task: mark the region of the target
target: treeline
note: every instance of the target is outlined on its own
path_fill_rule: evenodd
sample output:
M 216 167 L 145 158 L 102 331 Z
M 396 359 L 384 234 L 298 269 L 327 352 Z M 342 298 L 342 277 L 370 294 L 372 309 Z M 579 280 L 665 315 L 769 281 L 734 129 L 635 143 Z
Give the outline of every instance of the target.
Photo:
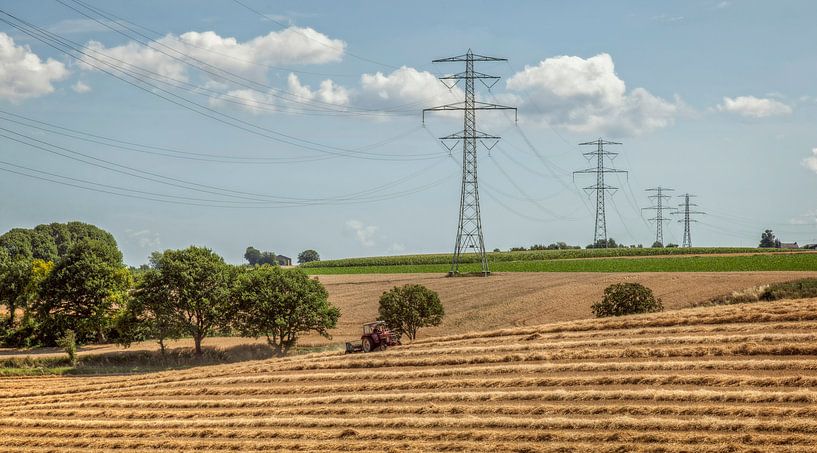
M 525 251 L 557 250 L 582 249 L 578 246 L 569 245 L 564 242 L 556 242 L 548 245 L 540 244 L 535 244 L 527 248 L 523 246 L 519 247 L 513 247 L 509 250 L 512 252 Z M 499 249 L 496 249 L 495 252 L 499 252 Z
M 167 339 L 193 337 L 197 355 L 202 353 L 201 344 L 206 337 L 215 334 L 241 335 L 266 338 L 279 354 L 286 353 L 304 332 L 313 331 L 328 338 L 328 330 L 336 325 L 340 312 L 328 302 L 328 294 L 322 285 L 298 269 L 282 269 L 277 266 L 232 266 L 211 250 L 201 247 L 156 252 L 151 256 L 150 264 L 139 269 L 130 269 L 124 265 L 121 254 L 112 235 L 92 225 L 73 222 L 66 224 L 41 225 L 33 229 L 14 229 L 0 237 L 0 305 L 3 315 L 0 339 L 5 346 L 14 347 L 53 346 L 62 343 L 60 339 L 71 338 L 80 343 L 101 342 L 117 342 L 124 345 L 148 339 L 158 340 L 163 352 Z

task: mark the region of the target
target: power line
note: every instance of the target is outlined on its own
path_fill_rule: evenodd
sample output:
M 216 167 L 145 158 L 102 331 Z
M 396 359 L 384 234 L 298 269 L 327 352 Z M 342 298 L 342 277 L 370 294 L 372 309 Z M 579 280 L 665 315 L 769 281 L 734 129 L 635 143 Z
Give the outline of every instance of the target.
M 618 189 L 605 183 L 605 174 L 626 173 L 628 172 L 605 166 L 605 158 L 612 160 L 618 153 L 607 151 L 604 149 L 604 145 L 622 145 L 618 142 L 607 141 L 600 138 L 595 141 L 580 143 L 580 146 L 594 145 L 598 148 L 594 151 L 583 153 L 584 156 L 589 159 L 596 158 L 596 167 L 572 172 L 575 178 L 575 174 L 596 174 L 596 184 L 583 188 L 596 193 L 596 206 L 594 236 L 593 244 L 602 246 L 606 248 L 608 242 L 605 203 L 605 193 L 609 191 L 614 191 Z
M 642 210 L 653 210 L 657 212 L 654 218 L 649 219 L 650 221 L 654 221 L 656 226 L 656 237 L 655 242 L 659 248 L 664 246 L 663 231 L 664 222 L 671 220 L 671 218 L 662 216 L 665 208 L 664 204 L 664 200 L 672 197 L 669 195 L 664 195 L 665 192 L 673 191 L 674 189 L 658 186 L 658 187 L 645 189 L 648 192 L 654 192 L 656 195 L 650 195 L 648 198 L 654 201 L 654 206 L 642 208 Z
M 198 114 L 244 131 L 278 142 L 330 155 L 370 160 L 417 160 L 429 158 L 436 158 L 437 154 L 402 156 L 360 151 L 366 147 L 355 149 L 343 148 L 320 143 L 267 128 L 219 111 L 171 92 L 157 85 L 146 81 L 122 68 L 101 60 L 71 44 L 71 40 L 66 40 L 0 9 L 0 13 L 18 22 L 13 22 L 0 17 L 0 21 L 4 22 L 51 47 L 110 75 L 143 91 Z M 107 66 L 110 70 L 76 55 L 73 51 Z
M 231 0 L 235 3 L 259 16 L 276 24 L 283 28 L 287 28 L 290 26 L 281 22 L 272 17 L 269 16 L 239 0 Z M 345 54 L 362 61 L 394 69 L 399 69 L 399 67 L 372 59 L 350 52 L 343 48 L 339 50 L 345 51 Z M 328 48 L 338 50 L 337 46 L 332 46 L 303 33 L 299 30 L 295 30 L 308 39 Z
M 426 112 L 455 111 L 464 111 L 464 130 L 440 138 L 450 151 L 462 141 L 463 159 L 458 228 L 451 269 L 448 275 L 453 276 L 460 274 L 459 268 L 462 254 L 470 249 L 480 257 L 482 275 L 486 276 L 490 274 L 486 257 L 481 218 L 479 199 L 477 172 L 477 141 L 489 149 L 496 145 L 500 137 L 479 131 L 476 126 L 476 110 L 517 110 L 513 107 L 476 101 L 474 82 L 478 80 L 489 89 L 498 81 L 499 77 L 481 73 L 474 70 L 474 62 L 487 62 L 506 61 L 505 59 L 475 54 L 469 49 L 464 55 L 434 60 L 433 63 L 465 62 L 465 72 L 440 77 L 440 80 L 450 89 L 461 81 L 465 81 L 465 98 L 462 102 L 423 109 L 423 121 Z
M 383 190 L 409 180 L 425 172 L 434 166 L 438 165 L 442 156 L 430 165 L 416 172 L 397 180 L 392 180 L 385 184 L 350 194 L 335 197 L 319 198 L 288 197 L 256 193 L 224 188 L 206 184 L 202 184 L 135 168 L 104 159 L 99 158 L 17 132 L 0 127 L 0 130 L 15 135 L 15 137 L 0 133 L 0 137 L 40 150 L 102 169 L 148 181 L 186 190 L 239 200 L 245 203 L 268 203 L 272 202 L 310 204 L 330 202 L 341 202 L 351 200 L 360 199 L 369 194 L 379 193 Z M 220 201 L 225 204 L 232 201 Z

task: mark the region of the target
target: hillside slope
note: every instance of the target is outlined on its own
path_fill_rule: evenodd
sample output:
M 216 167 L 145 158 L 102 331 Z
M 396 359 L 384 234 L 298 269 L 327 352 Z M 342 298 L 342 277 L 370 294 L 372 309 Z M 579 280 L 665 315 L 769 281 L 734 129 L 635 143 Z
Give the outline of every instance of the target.
M 591 305 L 601 299 L 605 286 L 622 282 L 639 282 L 651 288 L 667 309 L 687 308 L 693 304 L 706 301 L 716 296 L 760 285 L 808 277 L 817 277 L 817 272 L 726 272 L 664 273 L 498 273 L 488 278 L 448 278 L 441 274 L 322 275 L 317 277 L 328 289 L 331 301 L 341 309 L 342 315 L 337 328 L 331 331 L 335 342 L 360 336 L 360 324 L 374 320 L 377 315 L 379 298 L 384 291 L 409 283 L 420 283 L 438 292 L 447 313 L 442 326 L 420 330 L 420 336 L 426 337 L 486 330 L 515 326 L 532 325 L 592 318 Z M 325 343 L 320 337 L 305 337 L 305 343 Z
M 56 377 L 4 379 L 0 392 L 0 451 L 58 451 L 127 449 L 137 451 L 490 451 L 499 452 L 584 451 L 812 451 L 817 442 L 817 298 L 686 310 L 612 319 L 574 321 L 428 339 L 380 353 L 348 355 L 327 353 L 147 375 L 80 378 Z

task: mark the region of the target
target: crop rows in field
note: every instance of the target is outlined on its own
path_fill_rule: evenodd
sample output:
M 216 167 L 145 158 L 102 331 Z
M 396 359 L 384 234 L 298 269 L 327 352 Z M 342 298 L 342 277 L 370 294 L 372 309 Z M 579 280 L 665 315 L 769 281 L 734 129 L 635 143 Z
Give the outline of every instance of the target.
M 425 339 L 381 353 L 363 354 L 319 353 L 280 359 L 131 376 L 8 378 L 0 389 L 0 451 L 324 451 L 462 451 L 526 452 L 569 451 L 813 451 L 817 436 L 817 298 L 704 308 L 629 317 L 577 321 Z
M 612 257 L 592 259 L 564 259 L 550 258 L 538 260 L 494 261 L 489 264 L 491 271 L 496 272 L 732 272 L 755 271 L 809 271 L 817 269 L 817 253 L 803 252 L 799 253 L 774 253 L 706 256 L 642 257 Z M 417 264 L 361 265 L 314 267 L 308 267 L 304 270 L 311 274 L 364 274 L 387 273 L 446 273 L 450 268 L 450 262 L 445 264 Z M 479 272 L 480 264 L 468 263 L 460 266 L 462 272 Z M 344 262 L 353 260 L 338 260 Z
M 589 258 L 676 255 L 697 255 L 747 253 L 763 253 L 792 252 L 789 250 L 766 248 L 731 247 L 696 247 L 692 248 L 622 248 L 547 250 L 503 252 L 487 252 L 488 260 L 493 263 L 497 263 L 513 261 L 534 261 Z M 450 264 L 452 259 L 452 254 L 420 254 L 416 255 L 405 255 L 351 258 L 310 262 L 300 265 L 305 268 L 348 267 L 365 266 L 388 266 Z M 475 254 L 463 255 L 461 263 L 476 263 L 480 261 Z

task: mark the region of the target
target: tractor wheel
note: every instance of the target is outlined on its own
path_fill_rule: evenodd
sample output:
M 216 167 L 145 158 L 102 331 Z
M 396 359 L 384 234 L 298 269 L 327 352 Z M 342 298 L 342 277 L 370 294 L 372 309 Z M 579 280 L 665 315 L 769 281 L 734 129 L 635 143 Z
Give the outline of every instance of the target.
M 377 347 L 378 351 L 385 351 L 387 349 L 387 345 L 384 341 L 384 343 L 382 343 Z
M 362 347 L 363 351 L 367 353 L 372 351 L 372 344 L 370 339 L 365 337 L 362 341 Z

